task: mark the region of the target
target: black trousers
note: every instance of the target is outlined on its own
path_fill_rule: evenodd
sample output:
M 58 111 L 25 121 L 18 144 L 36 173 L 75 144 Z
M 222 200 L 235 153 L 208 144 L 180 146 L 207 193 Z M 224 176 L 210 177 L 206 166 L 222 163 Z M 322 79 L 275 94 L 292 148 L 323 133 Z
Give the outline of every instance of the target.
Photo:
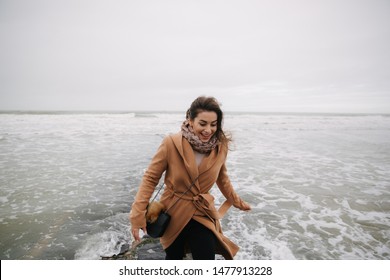
M 186 244 L 189 245 L 192 255 L 194 260 L 215 260 L 215 251 L 217 243 L 217 240 L 213 232 L 198 222 L 191 219 L 189 223 L 185 227 L 173 243 L 169 247 L 165 249 L 166 255 L 166 260 L 179 260 L 183 259 L 184 255 L 184 251 Z

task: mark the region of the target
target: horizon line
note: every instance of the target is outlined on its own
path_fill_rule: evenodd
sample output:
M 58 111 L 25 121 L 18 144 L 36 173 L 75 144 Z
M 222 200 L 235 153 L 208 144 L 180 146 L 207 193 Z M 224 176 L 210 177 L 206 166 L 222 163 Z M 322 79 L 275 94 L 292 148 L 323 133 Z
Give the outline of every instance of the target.
M 165 113 L 170 114 L 185 114 L 185 110 L 182 111 L 178 110 L 95 110 L 91 109 L 83 110 L 72 110 L 68 109 L 62 110 L 31 110 L 27 109 L 19 110 L 0 110 L 0 114 L 104 114 L 102 113 L 111 114 L 129 114 L 133 113 L 138 114 Z M 376 112 L 378 113 L 358 112 L 324 112 L 300 111 L 302 112 L 294 111 L 237 111 L 223 110 L 224 114 L 270 114 L 289 115 L 293 114 L 302 115 L 390 115 L 390 113 L 384 113 Z

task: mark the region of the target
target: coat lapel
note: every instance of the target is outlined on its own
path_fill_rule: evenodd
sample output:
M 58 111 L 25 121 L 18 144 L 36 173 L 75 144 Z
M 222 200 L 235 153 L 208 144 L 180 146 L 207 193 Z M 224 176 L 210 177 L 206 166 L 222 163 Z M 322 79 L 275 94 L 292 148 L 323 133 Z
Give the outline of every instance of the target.
M 184 139 L 183 138 L 181 133 L 176 134 L 171 136 L 173 142 L 182 158 L 186 169 L 190 177 L 192 182 L 198 177 L 199 171 L 196 162 L 194 153 L 189 143 Z M 199 185 L 197 181 L 196 185 L 199 189 Z
M 216 162 L 220 158 L 219 154 L 221 147 L 219 144 L 215 149 L 214 148 L 208 156 L 204 157 L 199 167 L 197 166 L 195 156 L 192 148 L 188 141 L 183 138 L 181 132 L 171 136 L 173 142 L 182 158 L 185 165 L 187 171 L 190 177 L 192 182 L 201 174 L 207 172 Z M 199 181 L 197 180 L 195 184 L 200 191 Z
M 203 159 L 199 167 L 199 173 L 201 174 L 207 171 L 214 165 L 218 158 L 218 151 L 219 147 L 218 147 L 214 149 L 213 149 L 209 155 L 203 158 Z

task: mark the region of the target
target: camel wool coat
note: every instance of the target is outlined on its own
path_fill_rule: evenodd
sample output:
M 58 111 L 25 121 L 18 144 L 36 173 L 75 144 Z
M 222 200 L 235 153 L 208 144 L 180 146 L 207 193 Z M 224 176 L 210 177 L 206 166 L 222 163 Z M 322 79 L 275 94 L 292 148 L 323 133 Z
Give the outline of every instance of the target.
M 232 259 L 240 248 L 223 234 L 219 220 L 230 205 L 243 210 L 243 202 L 234 190 L 227 173 L 225 164 L 228 148 L 220 144 L 204 157 L 199 166 L 197 165 L 194 152 L 188 141 L 179 133 L 165 137 L 157 151 L 144 175 L 130 212 L 130 221 L 133 228 L 142 228 L 146 226 L 145 214 L 148 203 L 160 179 L 165 171 L 165 188 L 160 200 L 168 209 L 171 219 L 170 223 L 160 241 L 164 249 L 168 248 L 191 219 L 196 220 L 211 230 L 217 238 L 218 242 L 216 253 L 223 255 L 225 259 Z M 215 183 L 227 200 L 220 211 L 215 210 L 214 198 L 209 192 Z M 187 191 L 192 184 L 194 185 Z

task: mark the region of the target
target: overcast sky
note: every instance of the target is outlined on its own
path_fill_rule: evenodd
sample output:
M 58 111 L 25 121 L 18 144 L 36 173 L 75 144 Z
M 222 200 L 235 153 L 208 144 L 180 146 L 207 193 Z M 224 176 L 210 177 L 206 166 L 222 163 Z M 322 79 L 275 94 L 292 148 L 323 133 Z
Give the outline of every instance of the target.
M 186 110 L 194 98 L 200 95 L 216 96 L 227 111 L 385 113 L 390 113 L 390 0 L 384 0 L 198 0 L 0 0 L 0 110 Z

